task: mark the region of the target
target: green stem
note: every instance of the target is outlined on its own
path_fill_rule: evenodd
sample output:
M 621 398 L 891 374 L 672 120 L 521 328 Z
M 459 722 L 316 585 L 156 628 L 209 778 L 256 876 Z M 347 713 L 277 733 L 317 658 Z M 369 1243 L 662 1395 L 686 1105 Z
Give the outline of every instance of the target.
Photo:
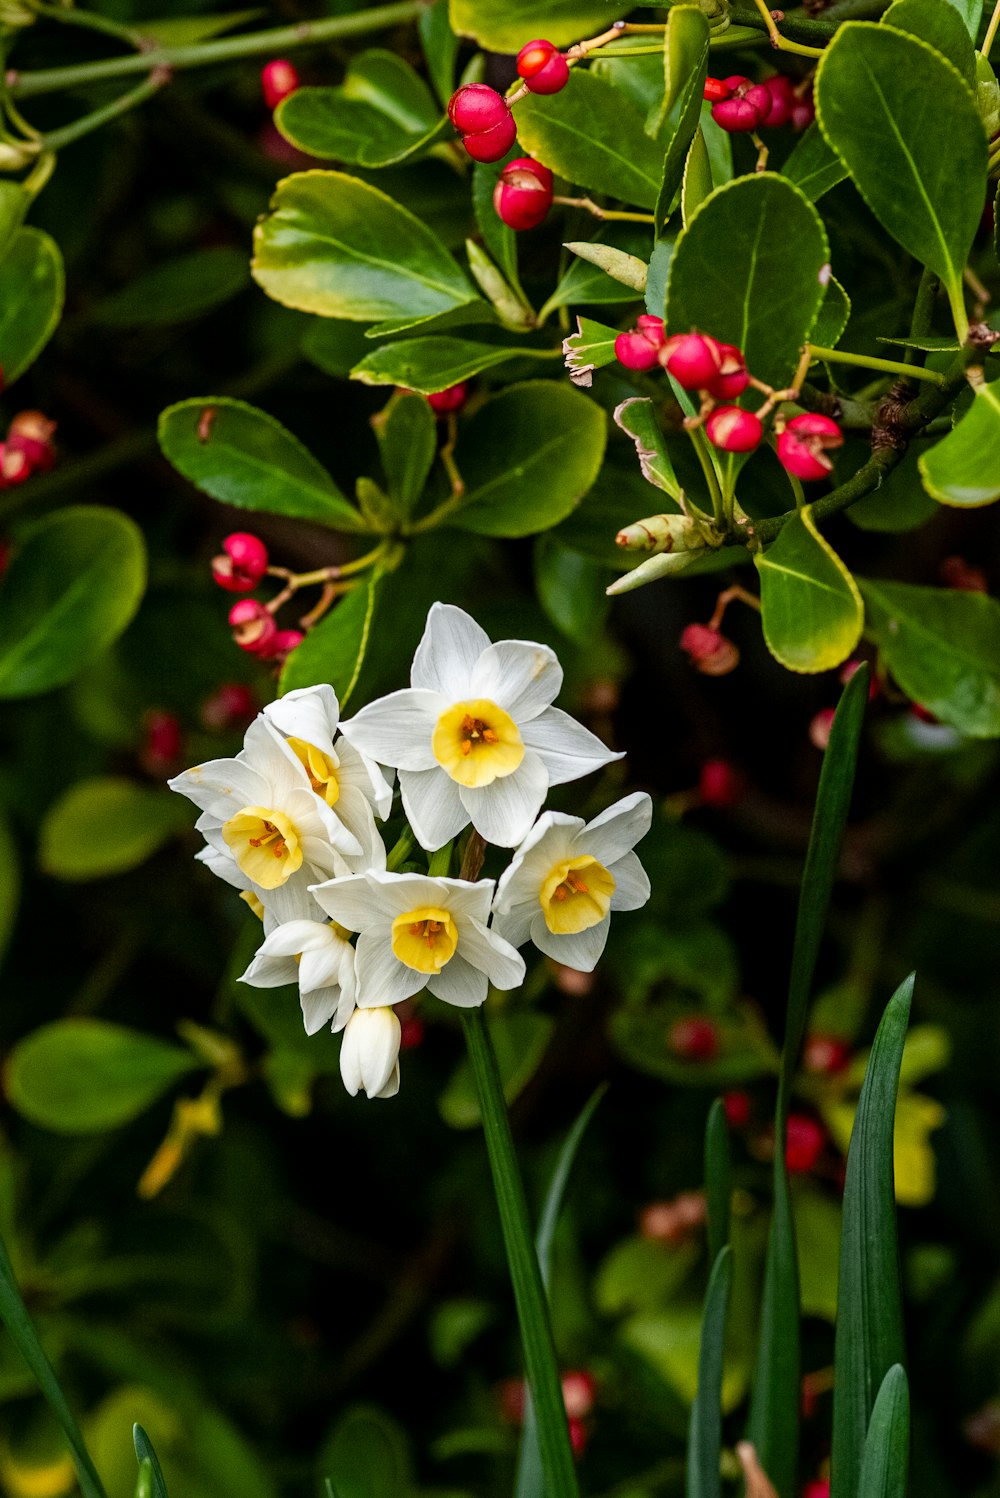
M 725 508 L 716 468 L 703 431 L 699 427 L 688 431 L 705 478 L 712 506 L 713 519 L 722 530 L 726 528 Z
M 925 266 L 918 287 L 911 318 L 909 335 L 911 339 L 919 339 L 927 336 L 931 330 L 934 304 L 939 282 L 937 276 Z M 922 365 L 925 357 L 924 350 L 909 348 L 905 352 L 904 361 L 907 365 L 914 364 Z
M 55 152 L 130 111 L 154 95 L 171 80 L 167 69 L 158 69 L 132 89 L 127 91 L 111 102 L 85 115 L 68 125 L 44 135 L 41 140 L 43 150 L 50 152 Z
M 924 381 L 943 387 L 946 381 L 944 374 L 899 362 L 873 357 L 860 355 L 810 344 L 810 355 L 825 362 L 834 362 L 881 371 L 890 374 Z
M 400 870 L 402 866 L 409 858 L 416 845 L 415 837 L 407 824 L 387 856 L 386 868 L 390 872 L 395 872 Z
M 829 42 L 836 32 L 836 25 L 819 18 L 815 19 L 786 15 L 781 22 L 781 34 L 785 39 L 820 46 Z M 755 8 L 732 5 L 729 12 L 732 24 L 758 30 L 768 30 L 762 15 Z
M 427 7 L 428 0 L 398 0 L 392 3 L 349 15 L 324 18 L 238 36 L 173 47 L 160 47 L 115 58 L 45 70 L 8 74 L 8 86 L 12 95 L 27 97 L 106 80 L 150 72 L 158 66 L 178 70 L 245 58 L 278 55 L 296 49 L 386 29 L 418 18 Z
M 580 1498 L 562 1395 L 557 1361 L 543 1286 L 496 1059 L 482 1007 L 461 1011 L 466 1043 L 477 1087 L 486 1140 L 521 1333 L 528 1384 L 538 1428 L 546 1498 Z
M 1000 21 L 1000 0 L 997 0 L 983 42 L 981 50 L 984 58 L 989 59 L 992 46 Z

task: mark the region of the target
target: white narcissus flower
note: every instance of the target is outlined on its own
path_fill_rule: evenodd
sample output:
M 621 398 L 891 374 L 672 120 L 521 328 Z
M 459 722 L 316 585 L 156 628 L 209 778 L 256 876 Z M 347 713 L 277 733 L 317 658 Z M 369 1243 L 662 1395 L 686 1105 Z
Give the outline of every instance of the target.
M 399 1071 L 398 1058 L 401 1036 L 401 1025 L 393 1009 L 387 1006 L 356 1009 L 347 1024 L 340 1051 L 340 1068 L 345 1087 L 353 1097 L 362 1089 L 368 1097 L 390 1098 L 399 1090 Z
M 476 1007 L 485 1000 L 489 983 L 502 990 L 514 988 L 524 980 L 524 961 L 508 942 L 487 928 L 494 883 L 488 879 L 473 883 L 457 879 L 369 871 L 365 875 L 339 878 L 311 888 L 313 895 L 329 916 L 347 930 L 360 932 L 356 948 L 357 1004 L 361 1008 L 396 1004 L 424 989 L 448 1003 L 461 1007 Z
M 403 808 L 422 848 L 436 851 L 470 822 L 487 842 L 513 848 L 525 837 L 551 786 L 579 778 L 619 757 L 566 713 L 551 706 L 562 685 L 562 670 L 553 651 L 540 643 L 513 640 L 493 643 L 469 615 L 455 606 L 434 603 L 411 669 L 411 686 L 374 701 L 341 726 L 342 734 L 370 759 L 398 768 Z
M 542 952 L 562 964 L 586 973 L 592 971 L 605 948 L 612 911 L 637 909 L 649 899 L 650 882 L 632 848 L 651 826 L 652 806 L 649 795 L 636 792 L 613 805 L 588 824 L 580 818 L 547 811 L 534 826 L 499 881 L 494 906 L 493 929 L 516 947 L 531 939 Z
M 355 953 L 347 935 L 333 924 L 321 920 L 293 919 L 274 926 L 239 981 L 265 989 L 298 983 L 304 1025 L 307 1035 L 315 1034 L 329 1022 L 334 1033 L 344 1028 L 355 1008 Z

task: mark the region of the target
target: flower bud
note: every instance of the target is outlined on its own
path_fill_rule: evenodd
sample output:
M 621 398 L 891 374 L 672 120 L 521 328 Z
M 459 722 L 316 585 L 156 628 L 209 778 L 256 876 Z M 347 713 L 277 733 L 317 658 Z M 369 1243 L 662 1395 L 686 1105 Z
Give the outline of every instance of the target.
M 690 334 L 678 334 L 666 340 L 659 352 L 659 361 L 682 388 L 689 391 L 704 389 L 719 374 L 722 364 L 721 348 L 716 340 L 693 330 Z
M 617 532 L 616 543 L 622 549 L 655 553 L 704 549 L 705 543 L 702 526 L 694 520 L 681 514 L 658 514 L 637 521 Z
M 706 432 L 713 445 L 727 452 L 749 452 L 756 449 L 763 437 L 763 428 L 759 419 L 754 413 L 733 405 L 723 405 L 711 412 L 706 422 Z
M 750 378 L 742 352 L 736 346 L 720 343 L 721 364 L 720 368 L 707 387 L 708 391 L 715 399 L 723 401 L 733 401 L 748 387 Z
M 538 94 L 553 94 L 559 92 L 568 83 L 569 69 L 566 59 L 551 42 L 543 39 L 536 39 L 525 44 L 517 55 L 516 66 L 518 74 L 524 81 L 529 91 Z
M 463 381 L 455 385 L 431 394 L 426 397 L 429 406 L 439 416 L 458 411 L 464 406 L 468 395 L 468 382 Z
M 826 455 L 827 450 L 839 448 L 844 439 L 840 428 L 832 418 L 812 413 L 805 413 L 789 420 L 777 437 L 777 453 L 779 460 L 788 471 L 801 480 L 808 481 L 824 478 L 832 471 L 832 463 Z
M 703 89 L 703 98 L 713 104 L 728 99 L 731 95 L 731 90 L 724 81 L 711 77 L 707 77 Z
M 748 1124 L 751 1117 L 751 1100 L 749 1094 L 740 1090 L 731 1090 L 723 1094 L 722 1102 L 727 1124 L 734 1129 L 744 1129 Z
M 767 87 L 751 83 L 747 78 L 737 75 L 723 80 L 730 91 L 730 97 L 712 106 L 712 117 L 719 126 L 730 133 L 743 133 L 755 131 L 768 120 L 771 109 L 772 97 Z
M 712 676 L 719 676 L 730 673 L 739 664 L 739 651 L 735 644 L 717 630 L 705 625 L 690 624 L 683 631 L 680 641 L 680 647 L 689 657 L 693 666 L 701 673 Z
M 267 570 L 269 559 L 267 549 L 262 541 L 253 534 L 240 532 L 229 535 L 223 541 L 223 553 L 212 559 L 212 569 L 214 580 L 227 591 L 246 592 L 256 587 Z
M 840 1036 L 818 1032 L 807 1035 L 803 1049 L 803 1069 L 812 1075 L 829 1076 L 835 1075 L 846 1069 L 850 1062 L 852 1053 L 849 1042 Z
M 779 127 L 789 123 L 795 106 L 799 102 L 791 80 L 784 74 L 776 73 L 763 80 L 761 86 L 768 90 L 771 100 L 771 106 L 767 118 L 767 127 Z
M 347 1091 L 354 1097 L 361 1090 L 369 1097 L 387 1098 L 396 1095 L 399 1087 L 398 1057 L 402 1030 L 399 1020 L 391 1006 L 355 1009 L 344 1030 L 340 1056 L 341 1075 Z
M 286 59 L 273 59 L 264 65 L 261 71 L 260 78 L 263 96 L 268 109 L 273 110 L 300 87 L 300 78 L 294 65 Z
M 553 193 L 553 173 L 545 166 L 529 157 L 519 157 L 505 165 L 501 172 L 494 191 L 493 201 L 496 213 L 507 226 L 517 231 L 534 228 L 543 222 L 551 206 Z
M 201 724 L 208 730 L 219 731 L 247 726 L 253 719 L 258 711 L 258 702 L 250 687 L 241 682 L 222 683 L 216 691 L 202 703 L 200 711 Z
M 705 1017 L 693 1015 L 676 1020 L 670 1028 L 667 1039 L 668 1048 L 672 1054 L 680 1059 L 697 1062 L 706 1062 L 715 1058 L 719 1050 L 719 1035 L 716 1025 Z
M 462 133 L 464 150 L 478 162 L 491 162 L 501 159 L 512 146 L 516 137 L 516 127 L 509 106 L 499 93 L 484 84 L 471 84 L 457 90 L 449 101 L 448 116 L 455 128 Z
M 263 604 L 251 599 L 242 599 L 231 607 L 228 620 L 233 631 L 235 643 L 242 649 L 253 655 L 266 655 L 272 646 L 278 631 L 273 617 Z
M 708 759 L 700 766 L 698 781 L 698 794 L 702 806 L 718 809 L 726 809 L 736 804 L 741 798 L 745 789 L 743 775 L 726 759 Z
M 805 1174 L 813 1169 L 824 1150 L 826 1137 L 823 1127 L 816 1119 L 808 1115 L 792 1113 L 788 1116 L 787 1123 L 785 1161 L 789 1174 Z
M 31 471 L 46 471 L 54 465 L 55 453 L 51 439 L 57 424 L 38 410 L 27 410 L 16 414 L 9 425 L 5 449 L 22 453 L 29 463 Z

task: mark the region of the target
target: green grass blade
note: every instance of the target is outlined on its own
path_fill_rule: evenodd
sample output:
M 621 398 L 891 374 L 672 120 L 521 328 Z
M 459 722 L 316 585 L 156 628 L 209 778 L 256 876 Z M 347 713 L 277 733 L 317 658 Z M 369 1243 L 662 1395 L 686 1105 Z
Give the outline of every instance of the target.
M 37 1333 L 21 1298 L 5 1244 L 0 1237 L 0 1317 L 59 1421 L 72 1453 L 83 1498 L 106 1498 L 105 1491 L 84 1443 L 83 1438 L 58 1383 L 55 1373 L 40 1343 Z
M 897 990 L 889 1002 L 875 1038 L 854 1123 L 848 1158 L 844 1196 L 835 1351 L 835 1384 L 830 1498 L 857 1498 L 866 1434 L 879 1389 L 890 1367 L 904 1360 L 903 1316 L 899 1280 L 893 1168 L 893 1143 L 896 1094 L 914 982 L 912 974 Z
M 706 1125 L 705 1148 L 705 1172 L 708 1218 L 708 1260 L 715 1266 L 721 1249 L 729 1242 L 731 1185 L 731 1167 L 728 1130 L 722 1099 L 716 1099 L 711 1106 Z
M 784 1159 L 788 1102 L 806 1021 L 813 978 L 849 808 L 868 688 L 869 670 L 863 664 L 850 679 L 838 704 L 822 769 L 800 893 L 791 967 L 785 1037 L 779 1081 L 775 1128 L 774 1204 L 761 1309 L 761 1324 L 748 1435 L 780 1498 L 793 1498 L 796 1490 L 800 1410 L 799 1281 L 791 1202 Z
M 134 1494 L 134 1498 L 157 1498 L 154 1473 L 151 1461 L 147 1458 L 140 1462 Z
M 155 1452 L 147 1434 L 140 1424 L 136 1423 L 133 1426 L 133 1441 L 136 1455 L 141 1467 L 148 1462 L 151 1474 L 149 1493 L 149 1498 L 168 1498 L 167 1487 Z
M 722 1417 L 721 1406 L 726 1325 L 732 1276 L 732 1254 L 728 1244 L 723 1246 L 715 1260 L 705 1299 L 701 1331 L 697 1392 L 691 1408 L 686 1479 L 686 1498 L 721 1498 L 720 1465 L 722 1434 Z
M 909 1398 L 906 1374 L 901 1364 L 894 1364 L 885 1375 L 874 1406 L 865 1443 L 857 1498 L 905 1498 L 906 1492 L 909 1455 Z

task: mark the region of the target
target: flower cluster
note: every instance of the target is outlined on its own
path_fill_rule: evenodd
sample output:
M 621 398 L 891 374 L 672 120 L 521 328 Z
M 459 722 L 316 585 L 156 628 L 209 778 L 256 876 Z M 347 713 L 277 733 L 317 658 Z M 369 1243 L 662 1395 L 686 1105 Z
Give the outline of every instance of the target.
M 268 705 L 250 726 L 238 756 L 196 766 L 168 782 L 202 811 L 196 826 L 207 842 L 198 859 L 237 890 L 263 923 L 264 940 L 242 980 L 259 988 L 298 983 L 306 1032 L 344 1031 L 340 1070 L 349 1092 L 389 1098 L 398 1090 L 401 1025 L 393 1007 L 424 991 L 459 1008 L 482 1005 L 490 985 L 505 991 L 520 985 L 526 968 L 517 948 L 530 941 L 557 962 L 592 972 L 607 941 L 611 911 L 636 909 L 648 899 L 649 882 L 632 848 L 651 825 L 651 798 L 634 792 L 592 820 L 541 810 L 550 787 L 579 778 L 620 757 L 553 703 L 563 681 L 558 659 L 546 645 L 514 639 L 495 643 L 458 607 L 434 604 L 412 665 L 410 687 L 376 700 L 342 723 L 335 692 L 327 685 L 296 690 Z M 499 881 L 451 876 L 451 841 L 471 826 L 471 837 L 515 852 Z M 388 855 L 378 824 L 392 813 L 396 773 L 408 830 Z M 414 838 L 430 857 L 426 871 L 408 861 Z

